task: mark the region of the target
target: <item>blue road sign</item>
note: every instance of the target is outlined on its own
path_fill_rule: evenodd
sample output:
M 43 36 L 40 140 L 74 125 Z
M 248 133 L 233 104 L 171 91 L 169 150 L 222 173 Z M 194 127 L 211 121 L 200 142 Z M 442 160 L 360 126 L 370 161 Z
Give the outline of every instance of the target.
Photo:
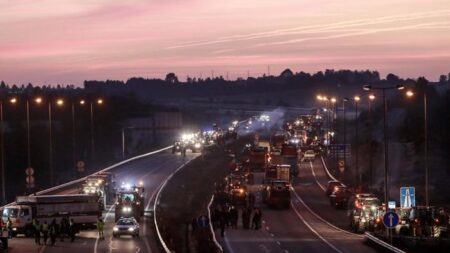
M 394 228 L 399 222 L 399 217 L 397 213 L 393 212 L 386 212 L 384 216 L 383 217 L 383 221 L 384 225 L 388 228 Z
M 410 208 L 414 206 L 416 206 L 415 197 L 415 187 L 401 187 L 400 190 L 400 207 L 403 208 Z
M 197 222 L 200 227 L 205 228 L 209 226 L 209 219 L 206 215 L 202 215 L 198 217 Z

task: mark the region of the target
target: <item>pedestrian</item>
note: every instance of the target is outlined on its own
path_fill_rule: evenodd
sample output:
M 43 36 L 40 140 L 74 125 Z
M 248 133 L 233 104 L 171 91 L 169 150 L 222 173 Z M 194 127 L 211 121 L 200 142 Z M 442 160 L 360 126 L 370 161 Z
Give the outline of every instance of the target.
M 237 228 L 238 216 L 238 210 L 235 208 L 237 207 L 231 206 L 230 211 L 230 220 L 232 228 L 236 229 Z
M 68 221 L 66 217 L 63 217 L 60 222 L 59 230 L 60 240 L 62 243 L 64 240 L 65 233 L 66 234 L 68 234 Z
M 104 240 L 105 239 L 104 236 L 104 225 L 105 225 L 103 220 L 101 219 L 103 218 L 99 218 L 97 222 L 97 226 L 99 237 L 100 240 Z
M 226 226 L 226 220 L 225 215 L 222 211 L 219 216 L 219 224 L 222 238 L 223 236 L 224 238 L 224 234 Z
M 49 227 L 46 220 L 45 222 L 44 220 L 44 222 L 41 227 L 41 233 L 42 231 L 44 245 L 46 245 L 48 237 L 48 233 Z
M 41 245 L 40 240 L 41 236 L 40 229 L 40 224 L 38 220 L 34 219 L 33 220 L 33 226 L 35 239 L 35 243 L 38 245 Z
M 253 215 L 252 224 L 252 228 L 256 230 L 258 230 L 260 228 L 260 224 L 262 216 L 261 212 L 259 208 L 254 208 Z
M 10 240 L 13 236 L 12 223 L 12 222 L 10 218 L 11 217 L 8 217 L 6 225 L 8 233 L 8 237 Z
M 73 219 L 70 219 L 69 224 L 69 230 L 68 228 L 69 235 L 71 242 L 74 242 L 76 231 L 76 229 L 75 224 Z
M 49 231 L 51 246 L 54 246 L 55 244 L 57 233 L 57 224 L 55 219 L 53 219 L 49 227 Z
M 197 226 L 197 219 L 195 218 L 193 218 L 191 222 L 192 232 L 193 234 L 196 230 Z
M 230 220 L 231 216 L 230 218 L 230 209 L 228 205 L 229 204 L 226 204 L 223 211 L 224 221 L 225 219 L 225 225 L 227 228 L 231 225 Z
M 250 221 L 251 210 L 248 209 L 250 208 L 244 208 L 243 211 L 242 216 L 242 220 L 243 228 L 245 229 L 249 229 L 249 225 Z

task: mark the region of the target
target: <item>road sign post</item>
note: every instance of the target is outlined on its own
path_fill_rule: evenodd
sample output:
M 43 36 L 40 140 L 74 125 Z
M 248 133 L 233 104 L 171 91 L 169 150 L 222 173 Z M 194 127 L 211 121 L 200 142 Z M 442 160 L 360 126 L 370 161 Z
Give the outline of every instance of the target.
M 391 245 L 392 243 L 392 229 L 396 226 L 397 226 L 399 222 L 399 218 L 398 214 L 392 211 L 389 211 L 385 213 L 383 217 L 383 223 L 387 229 L 389 239 Z
M 202 228 L 207 228 L 209 225 L 209 219 L 206 215 L 202 215 L 197 218 L 197 220 L 198 226 Z
M 415 187 L 401 187 L 400 190 L 400 207 L 403 208 L 410 208 L 414 206 L 416 206 L 415 193 Z

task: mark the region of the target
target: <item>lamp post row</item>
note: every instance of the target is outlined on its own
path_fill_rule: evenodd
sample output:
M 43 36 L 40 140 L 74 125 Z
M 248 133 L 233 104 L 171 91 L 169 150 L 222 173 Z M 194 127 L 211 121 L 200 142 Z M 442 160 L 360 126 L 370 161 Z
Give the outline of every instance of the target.
M 389 191 L 388 187 L 389 183 L 389 147 L 388 142 L 389 142 L 387 117 L 388 111 L 388 100 L 386 94 L 386 90 L 404 90 L 404 85 L 399 85 L 387 87 L 373 87 L 369 85 L 364 85 L 363 89 L 367 91 L 378 90 L 382 92 L 383 106 L 383 118 L 384 140 L 384 200 L 387 204 L 389 200 Z M 427 208 L 430 204 L 429 197 L 429 179 L 428 156 L 428 101 L 426 91 L 423 94 L 423 115 L 424 123 L 423 121 L 424 136 L 424 156 L 425 178 L 425 201 Z M 346 98 L 343 99 L 344 127 L 344 146 L 346 141 L 345 112 L 345 102 L 350 101 L 355 101 L 355 114 L 356 112 L 355 121 L 355 130 L 357 150 L 355 160 L 356 167 L 357 183 L 361 184 L 361 176 L 359 175 L 358 146 L 358 102 L 360 101 L 360 97 L 356 96 L 352 99 Z M 368 112 L 370 132 L 372 134 L 372 102 L 376 97 L 372 93 L 368 97 Z M 372 143 L 370 143 L 369 151 L 370 155 L 369 161 L 370 187 L 373 187 L 373 172 Z M 405 93 L 407 97 L 412 97 L 415 95 L 413 91 L 408 91 Z M 320 100 L 328 100 L 324 97 L 320 95 L 316 97 Z
M 6 204 L 6 185 L 5 174 L 4 151 L 4 129 L 3 100 L 0 100 L 0 151 L 1 159 L 0 163 L 1 167 L 1 180 L 2 202 Z M 49 163 L 50 181 L 51 185 L 54 185 L 53 155 L 52 116 L 52 101 L 50 99 L 48 105 L 48 113 L 49 135 Z M 30 99 L 26 99 L 26 104 L 27 145 L 27 167 L 31 168 L 32 163 L 31 158 L 31 150 L 30 117 Z M 94 101 L 90 101 L 91 141 L 91 151 L 94 155 L 94 114 L 93 106 L 95 102 L 98 105 L 104 104 L 102 99 L 97 99 Z M 72 100 L 72 138 L 73 158 L 74 166 L 76 162 L 75 123 L 75 102 Z M 37 104 L 43 104 L 43 98 L 38 96 L 33 100 Z M 65 101 L 60 98 L 55 101 L 57 106 L 63 106 Z M 12 104 L 16 104 L 19 100 L 14 97 L 8 100 Z M 79 105 L 84 105 L 87 100 L 79 100 Z

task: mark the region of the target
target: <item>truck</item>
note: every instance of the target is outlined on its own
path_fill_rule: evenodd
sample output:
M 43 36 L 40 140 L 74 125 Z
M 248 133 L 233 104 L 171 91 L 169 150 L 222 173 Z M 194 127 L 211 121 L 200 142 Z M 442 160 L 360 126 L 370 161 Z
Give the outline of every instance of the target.
M 272 146 L 278 149 L 279 149 L 283 146 L 282 145 L 286 143 L 287 136 L 286 138 L 287 133 L 284 131 L 278 131 L 271 137 Z
M 2 214 L 2 220 L 5 225 L 9 217 L 12 223 L 12 231 L 13 235 L 22 234 L 29 236 L 33 236 L 33 227 L 32 222 L 34 218 L 42 224 L 46 221 L 49 225 L 54 218 L 59 225 L 62 218 L 73 220 L 77 231 L 85 227 L 94 227 L 98 219 L 102 215 L 102 211 L 98 196 L 94 195 L 80 194 L 72 195 L 53 195 L 31 196 L 18 196 L 15 203 L 4 207 Z
M 266 148 L 262 147 L 251 148 L 249 155 L 249 165 L 253 171 L 264 171 L 265 168 L 267 164 L 268 151 Z
M 284 164 L 278 164 L 276 165 L 271 165 L 266 168 L 265 179 L 263 180 L 267 183 L 269 183 L 274 180 L 279 180 L 283 181 L 290 182 L 290 165 Z
M 262 195 L 264 203 L 271 207 L 281 206 L 285 208 L 289 208 L 290 206 L 290 199 L 291 201 L 290 192 L 290 186 L 289 181 L 283 180 L 273 180 L 268 183 L 267 183 L 263 189 Z
M 297 147 L 296 145 L 288 144 L 284 144 L 282 147 L 281 151 L 281 155 L 284 159 L 283 164 L 289 164 L 290 166 L 290 172 L 291 176 L 296 177 L 297 177 L 299 172 L 298 161 L 298 152 Z

